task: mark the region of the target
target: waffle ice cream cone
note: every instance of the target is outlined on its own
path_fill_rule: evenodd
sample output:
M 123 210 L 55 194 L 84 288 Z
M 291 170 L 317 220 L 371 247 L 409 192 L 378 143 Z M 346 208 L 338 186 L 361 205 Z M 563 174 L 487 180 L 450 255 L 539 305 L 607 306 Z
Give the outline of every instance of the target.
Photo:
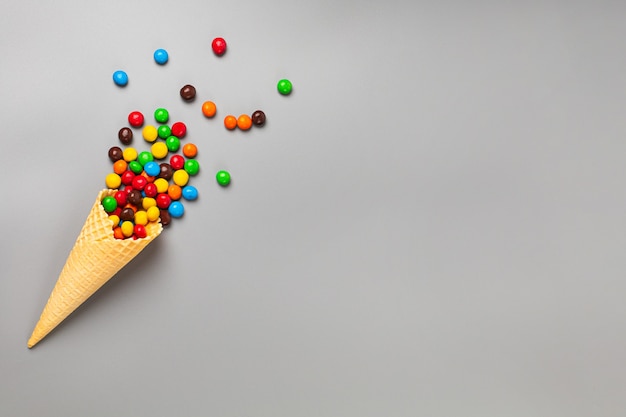
M 152 241 L 162 232 L 162 226 L 160 222 L 156 222 L 146 225 L 147 237 L 135 240 L 131 239 L 115 239 L 113 235 L 112 224 L 102 206 L 101 201 L 105 196 L 113 195 L 116 190 L 104 190 L 100 192 L 68 257 L 66 262 L 28 342 L 29 349 L 40 341 L 136 256 Z

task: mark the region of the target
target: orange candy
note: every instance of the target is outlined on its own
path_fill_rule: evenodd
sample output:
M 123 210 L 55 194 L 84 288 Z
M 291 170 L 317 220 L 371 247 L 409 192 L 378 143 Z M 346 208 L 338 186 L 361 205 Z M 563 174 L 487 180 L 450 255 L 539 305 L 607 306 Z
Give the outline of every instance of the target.
M 128 163 L 122 159 L 120 159 L 113 164 L 113 170 L 116 174 L 120 175 L 124 173 L 127 169 Z
M 141 175 L 146 178 L 147 182 L 149 183 L 153 183 L 156 178 L 156 177 L 148 175 L 145 171 L 142 171 Z
M 252 125 L 252 121 L 250 117 L 245 114 L 241 114 L 237 120 L 237 126 L 242 130 L 246 130 L 250 129 Z
M 203 103 L 202 108 L 202 113 L 207 117 L 212 117 L 215 115 L 216 111 L 216 106 L 213 102 L 209 101 L 207 101 Z
M 224 124 L 227 129 L 232 130 L 236 128 L 237 126 L 237 118 L 236 118 L 232 115 L 227 115 L 224 120 Z
M 168 194 L 172 201 L 173 200 L 178 200 L 180 199 L 182 195 L 182 191 L 181 187 L 175 184 L 174 184 L 168 187 Z
M 183 147 L 182 151 L 184 155 L 185 156 L 189 158 L 194 158 L 197 154 L 198 151 L 196 145 L 192 143 L 188 143 L 183 146 Z
M 121 227 L 118 226 L 113 229 L 114 238 L 117 239 L 123 239 L 125 238 L 122 232 L 122 231 Z

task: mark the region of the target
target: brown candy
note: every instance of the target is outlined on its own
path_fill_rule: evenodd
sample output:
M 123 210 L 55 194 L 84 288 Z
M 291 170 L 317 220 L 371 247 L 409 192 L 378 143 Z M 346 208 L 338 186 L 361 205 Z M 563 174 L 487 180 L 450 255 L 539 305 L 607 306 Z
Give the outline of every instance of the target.
M 109 157 L 112 162 L 115 162 L 123 158 L 123 152 L 121 148 L 114 146 L 109 149 L 108 154 Z
M 161 163 L 160 166 L 160 172 L 158 175 L 159 178 L 162 178 L 169 181 L 172 178 L 173 174 L 173 169 L 170 164 L 166 163 Z
M 120 129 L 118 133 L 118 137 L 121 143 L 125 145 L 130 145 L 132 142 L 133 137 L 133 133 L 131 129 L 127 127 L 124 127 Z
M 165 227 L 167 227 L 171 222 L 171 216 L 167 209 L 162 209 L 160 210 L 160 214 L 161 224 Z
M 133 209 L 129 207 L 128 207 L 121 210 L 119 218 L 123 221 L 130 221 L 134 219 L 134 213 L 135 213 Z
M 190 101 L 194 99 L 196 95 L 196 88 L 191 85 L 186 85 L 181 88 L 180 93 L 181 97 L 186 101 Z
M 127 201 L 132 204 L 138 207 L 141 207 L 143 197 L 141 191 L 137 190 L 132 190 L 128 195 L 127 197 Z
M 264 112 L 260 110 L 256 110 L 251 116 L 252 122 L 255 126 L 259 126 L 259 127 L 264 125 L 266 120 L 266 116 Z

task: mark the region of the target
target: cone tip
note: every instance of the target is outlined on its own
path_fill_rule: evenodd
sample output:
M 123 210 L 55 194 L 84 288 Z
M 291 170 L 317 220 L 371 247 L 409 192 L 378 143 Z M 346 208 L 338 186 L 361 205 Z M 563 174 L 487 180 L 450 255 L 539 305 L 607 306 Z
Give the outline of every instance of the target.
M 36 340 L 34 336 L 31 336 L 27 343 L 27 347 L 30 349 L 35 346 L 38 342 L 38 340 Z

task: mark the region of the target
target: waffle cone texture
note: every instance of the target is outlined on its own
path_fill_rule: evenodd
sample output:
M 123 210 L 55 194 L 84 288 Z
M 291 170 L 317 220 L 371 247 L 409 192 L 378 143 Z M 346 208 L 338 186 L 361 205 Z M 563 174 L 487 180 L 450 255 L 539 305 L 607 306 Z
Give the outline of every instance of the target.
M 100 201 L 106 196 L 113 195 L 117 190 L 106 190 L 100 192 L 69 255 L 57 281 L 28 342 L 28 347 L 32 348 L 108 281 L 121 269 L 135 257 L 163 231 L 160 221 L 146 225 L 147 237 L 140 239 L 115 239 L 113 235 L 112 224 L 102 206 Z

